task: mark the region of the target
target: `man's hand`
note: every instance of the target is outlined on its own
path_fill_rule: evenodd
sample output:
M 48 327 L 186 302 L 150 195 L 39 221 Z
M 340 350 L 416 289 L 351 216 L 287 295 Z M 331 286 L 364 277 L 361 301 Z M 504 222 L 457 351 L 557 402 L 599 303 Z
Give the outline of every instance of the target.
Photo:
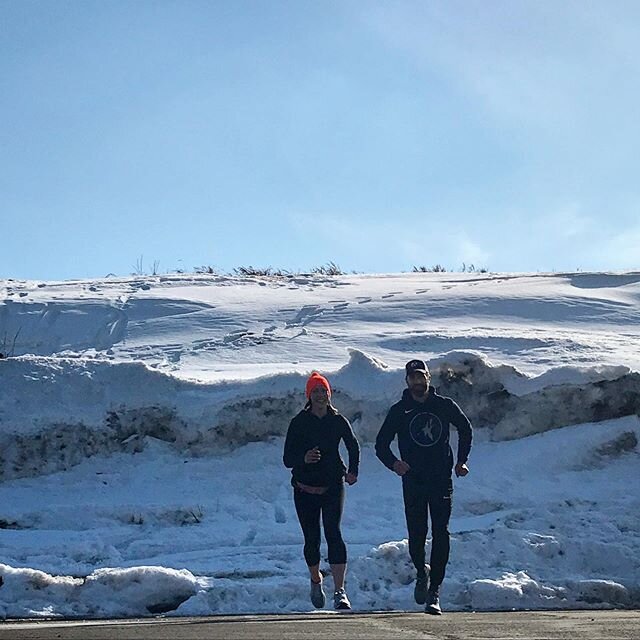
M 317 446 L 312 449 L 306 452 L 304 458 L 304 462 L 307 464 L 313 464 L 318 462 L 321 458 L 321 454 L 319 449 Z
M 469 472 L 469 470 L 466 464 L 464 463 L 457 463 L 455 467 L 455 473 L 457 477 L 462 477 L 466 476 Z
M 403 476 L 410 470 L 410 466 L 406 462 L 402 460 L 396 460 L 393 465 L 393 469 L 396 474 L 400 476 Z
M 356 475 L 352 473 L 347 473 L 345 477 L 345 480 L 347 484 L 351 486 L 352 485 L 356 483 L 358 479 Z

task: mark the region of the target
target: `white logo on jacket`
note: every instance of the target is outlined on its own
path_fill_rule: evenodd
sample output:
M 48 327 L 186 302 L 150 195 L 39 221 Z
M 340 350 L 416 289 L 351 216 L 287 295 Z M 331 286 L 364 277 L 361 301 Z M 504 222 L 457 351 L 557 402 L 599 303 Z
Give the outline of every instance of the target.
M 443 433 L 443 426 L 441 420 L 435 415 L 431 413 L 426 412 L 415 415 L 409 424 L 409 431 L 412 439 L 418 446 L 425 447 L 429 447 L 433 446 L 439 442 Z

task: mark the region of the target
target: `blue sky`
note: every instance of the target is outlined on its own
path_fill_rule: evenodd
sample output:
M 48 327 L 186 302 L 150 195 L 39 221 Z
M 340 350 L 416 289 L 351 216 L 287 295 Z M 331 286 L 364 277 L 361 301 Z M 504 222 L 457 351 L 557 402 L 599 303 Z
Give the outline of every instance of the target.
M 309 0 L 128 1 L 0 0 L 0 217 L 3 239 L 0 255 L 0 277 L 54 279 L 130 274 L 141 255 L 147 270 L 158 260 L 160 272 L 206 265 L 225 271 L 243 265 L 305 270 L 332 260 L 350 272 L 408 271 L 415 265 L 442 264 L 455 271 L 465 262 L 497 271 L 611 270 L 640 269 L 640 3 L 633 1 L 472 1 L 390 2 Z

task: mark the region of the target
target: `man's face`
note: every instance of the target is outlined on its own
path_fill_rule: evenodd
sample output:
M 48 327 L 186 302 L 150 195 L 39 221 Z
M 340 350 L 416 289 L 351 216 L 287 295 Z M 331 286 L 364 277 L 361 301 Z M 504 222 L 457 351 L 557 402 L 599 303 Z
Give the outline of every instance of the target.
M 411 393 L 416 397 L 421 397 L 427 394 L 430 379 L 430 375 L 422 371 L 413 371 L 406 377 L 407 385 Z

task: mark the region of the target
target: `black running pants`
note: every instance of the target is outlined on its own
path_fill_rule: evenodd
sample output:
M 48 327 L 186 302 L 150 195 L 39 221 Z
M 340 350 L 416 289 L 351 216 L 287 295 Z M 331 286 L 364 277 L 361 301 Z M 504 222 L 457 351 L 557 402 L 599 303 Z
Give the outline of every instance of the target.
M 296 510 L 304 536 L 304 556 L 308 566 L 314 566 L 320 563 L 320 550 L 321 538 L 320 521 L 321 517 L 328 549 L 328 560 L 330 564 L 345 564 L 347 560 L 346 546 L 343 540 L 340 526 L 344 503 L 345 492 L 343 482 L 330 487 L 324 494 L 319 495 L 306 493 L 294 486 L 294 501 Z
M 450 543 L 449 522 L 451 516 L 453 484 L 450 478 L 427 482 L 419 481 L 409 477 L 403 477 L 403 494 L 408 533 L 410 557 L 419 574 L 423 572 L 425 563 L 425 547 L 428 530 L 428 513 L 431 519 L 432 536 L 430 588 L 438 588 L 445 577 L 446 566 L 449 558 Z

